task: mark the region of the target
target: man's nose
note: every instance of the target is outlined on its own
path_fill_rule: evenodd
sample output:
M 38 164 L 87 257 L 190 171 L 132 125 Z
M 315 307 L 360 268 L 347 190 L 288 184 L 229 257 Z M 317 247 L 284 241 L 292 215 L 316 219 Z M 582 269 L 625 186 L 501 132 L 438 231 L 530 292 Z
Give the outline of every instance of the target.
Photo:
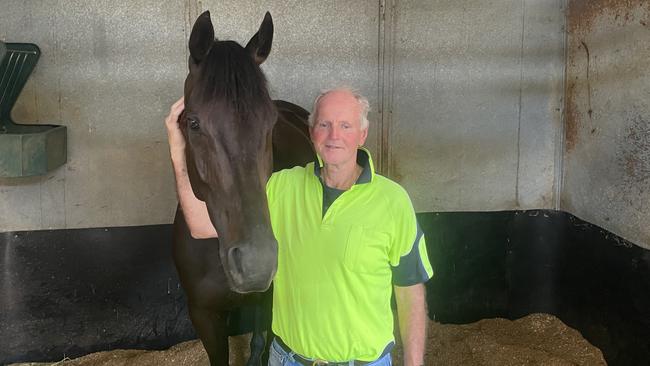
M 340 134 L 340 129 L 336 126 L 332 126 L 330 129 L 330 134 L 329 134 L 330 139 L 338 139 Z

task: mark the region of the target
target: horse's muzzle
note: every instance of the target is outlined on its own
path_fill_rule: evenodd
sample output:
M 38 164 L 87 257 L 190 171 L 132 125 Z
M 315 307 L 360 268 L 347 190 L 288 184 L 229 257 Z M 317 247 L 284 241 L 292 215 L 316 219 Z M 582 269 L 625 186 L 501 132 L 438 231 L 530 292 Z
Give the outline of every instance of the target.
M 242 243 L 238 245 L 234 245 L 227 250 L 227 263 L 223 263 L 228 277 L 231 290 L 239 293 L 260 292 L 266 291 L 269 287 L 277 269 L 277 243 L 273 238 L 263 243 L 258 242 L 254 243 Z

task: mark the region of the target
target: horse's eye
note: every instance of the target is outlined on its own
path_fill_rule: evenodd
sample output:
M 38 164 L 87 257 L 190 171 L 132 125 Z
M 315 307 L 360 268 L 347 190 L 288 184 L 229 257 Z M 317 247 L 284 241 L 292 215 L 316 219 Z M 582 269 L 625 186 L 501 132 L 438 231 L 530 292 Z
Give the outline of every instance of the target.
M 188 120 L 189 127 L 193 130 L 197 130 L 200 128 L 200 124 L 198 119 L 190 117 Z

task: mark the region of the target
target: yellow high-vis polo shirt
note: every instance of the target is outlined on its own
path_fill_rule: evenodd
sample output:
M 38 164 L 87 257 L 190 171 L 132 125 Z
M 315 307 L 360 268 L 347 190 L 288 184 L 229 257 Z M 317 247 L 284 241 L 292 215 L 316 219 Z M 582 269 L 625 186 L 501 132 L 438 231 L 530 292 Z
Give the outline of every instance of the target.
M 415 213 L 406 191 L 396 183 L 375 173 L 369 151 L 360 148 L 357 160 L 364 170 L 356 184 L 346 191 L 341 192 L 324 211 L 324 186 L 320 179 L 321 162 L 274 173 L 267 184 L 267 193 L 272 226 L 278 245 L 278 269 L 274 279 L 273 308 L 273 331 L 295 352 L 303 356 L 331 361 L 375 360 L 394 344 L 391 302 L 392 285 L 407 286 L 427 281 L 434 274 L 427 256 L 425 240 L 417 225 Z

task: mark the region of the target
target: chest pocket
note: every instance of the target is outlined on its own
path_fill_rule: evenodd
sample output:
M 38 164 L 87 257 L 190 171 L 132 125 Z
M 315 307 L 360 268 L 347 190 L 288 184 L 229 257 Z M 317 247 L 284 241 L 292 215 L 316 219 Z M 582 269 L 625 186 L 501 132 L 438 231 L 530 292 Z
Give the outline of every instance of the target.
M 344 264 L 346 268 L 354 272 L 366 274 L 382 274 L 390 270 L 389 259 L 390 236 L 388 233 L 376 230 L 372 228 L 356 225 L 351 227 L 346 244 L 344 259 Z

